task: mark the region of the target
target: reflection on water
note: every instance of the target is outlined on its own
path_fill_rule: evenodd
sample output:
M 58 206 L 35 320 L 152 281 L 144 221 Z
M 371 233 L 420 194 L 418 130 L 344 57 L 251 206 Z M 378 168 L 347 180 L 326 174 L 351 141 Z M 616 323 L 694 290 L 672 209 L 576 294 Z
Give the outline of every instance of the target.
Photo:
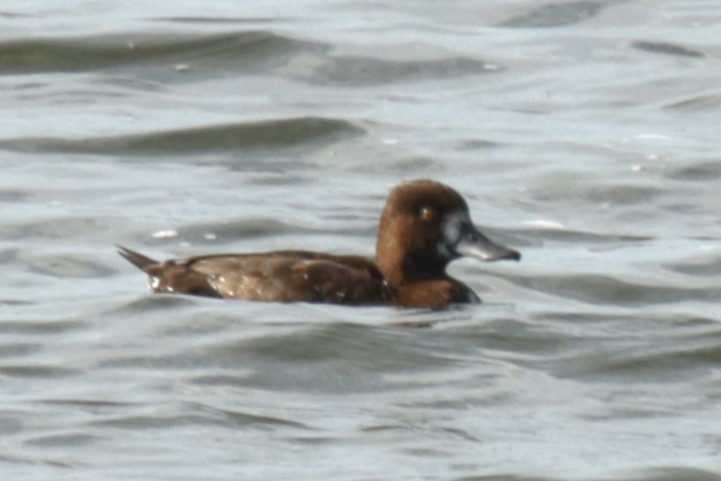
M 716 2 L 667 0 L 652 5 L 624 2 L 340 3 L 286 2 L 161 5 L 21 4 L 4 6 L 0 16 L 6 27 L 0 39 L 0 95 L 6 114 L 0 134 L 0 259 L 5 279 L 0 290 L 1 469 L 9 480 L 88 476 L 99 479 L 319 479 L 718 480 L 719 406 L 721 256 L 718 211 L 718 94 L 713 20 L 720 12 Z M 488 302 L 441 312 L 296 304 L 262 304 L 146 294 L 145 278 L 115 254 L 116 243 L 162 258 L 214 252 L 301 248 L 372 255 L 380 209 L 391 186 L 408 178 L 433 178 L 452 185 L 467 197 L 475 221 L 494 238 L 524 252 L 518 265 L 485 265 L 463 260 L 450 269 Z

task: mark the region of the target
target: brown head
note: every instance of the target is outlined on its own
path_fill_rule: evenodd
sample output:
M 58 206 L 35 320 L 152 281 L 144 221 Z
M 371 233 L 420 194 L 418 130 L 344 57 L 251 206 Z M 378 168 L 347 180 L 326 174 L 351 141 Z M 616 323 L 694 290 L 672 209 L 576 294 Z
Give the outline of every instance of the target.
M 376 264 L 391 285 L 399 286 L 412 282 L 419 282 L 446 278 L 445 268 L 449 262 L 462 256 L 474 257 L 484 261 L 491 261 L 503 259 L 520 260 L 520 254 L 516 251 L 494 243 L 477 230 L 471 221 L 467 204 L 458 192 L 443 184 L 428 180 L 419 180 L 402 184 L 394 188 L 388 199 L 381 218 L 376 249 Z

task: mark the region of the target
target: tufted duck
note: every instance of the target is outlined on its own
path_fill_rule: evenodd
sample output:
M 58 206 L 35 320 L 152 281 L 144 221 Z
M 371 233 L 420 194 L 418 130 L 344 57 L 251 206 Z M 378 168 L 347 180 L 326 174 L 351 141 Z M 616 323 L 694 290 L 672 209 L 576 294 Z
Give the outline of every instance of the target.
M 464 255 L 487 261 L 505 259 L 520 260 L 519 252 L 494 243 L 477 230 L 471 221 L 467 204 L 460 194 L 446 185 L 431 180 L 419 180 L 402 184 L 394 188 L 387 201 L 380 221 L 375 261 L 359 256 L 347 256 L 305 251 L 280 251 L 246 254 L 218 254 L 159 262 L 124 247 L 119 247 L 119 254 L 149 275 L 150 289 L 155 292 L 187 294 L 232 299 L 284 302 L 320 302 L 355 305 L 388 305 L 442 309 L 453 303 L 480 302 L 478 296 L 467 286 L 446 274 L 446 265 Z

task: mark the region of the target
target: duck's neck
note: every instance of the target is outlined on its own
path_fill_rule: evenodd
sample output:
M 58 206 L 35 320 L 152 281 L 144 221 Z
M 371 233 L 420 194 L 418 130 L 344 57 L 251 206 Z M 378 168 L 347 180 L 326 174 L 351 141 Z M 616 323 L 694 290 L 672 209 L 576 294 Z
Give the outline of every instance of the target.
M 447 262 L 439 259 L 434 254 L 422 253 L 414 253 L 406 256 L 403 268 L 404 275 L 407 282 L 418 282 L 432 280 L 439 280 L 447 277 L 445 270 Z
M 441 261 L 435 256 L 420 252 L 418 253 L 394 250 L 385 251 L 381 249 L 377 252 L 376 264 L 386 280 L 391 286 L 401 286 L 416 282 L 444 279 L 447 277 L 445 270 L 447 262 Z

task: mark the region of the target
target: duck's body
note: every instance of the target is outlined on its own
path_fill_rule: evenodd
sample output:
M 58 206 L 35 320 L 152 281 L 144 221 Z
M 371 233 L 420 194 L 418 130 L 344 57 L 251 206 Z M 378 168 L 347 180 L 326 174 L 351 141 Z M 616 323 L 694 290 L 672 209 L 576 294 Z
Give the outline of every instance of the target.
M 159 262 L 120 246 L 119 253 L 149 275 L 151 289 L 155 292 L 188 294 L 233 299 L 284 302 L 320 302 L 355 305 L 374 305 L 383 304 L 411 307 L 445 308 L 449 303 L 466 302 L 480 302 L 478 297 L 469 287 L 445 273 L 446 265 L 455 258 L 466 255 L 489 261 L 501 259 L 521 259 L 518 252 L 493 243 L 480 233 L 471 222 L 466 201 L 452 188 L 433 181 L 416 181 L 399 185 L 391 192 L 382 215 L 378 237 L 375 261 L 360 256 L 341 256 L 309 251 L 280 251 L 246 254 L 220 254 Z
M 307 251 L 281 251 L 247 254 L 224 254 L 193 257 L 182 260 L 171 260 L 160 263 L 128 249 L 120 247 L 120 254 L 149 275 L 151 289 L 156 292 L 190 294 L 231 299 L 284 302 L 325 302 L 345 304 L 375 304 L 384 303 L 390 299 L 390 293 L 382 275 L 371 260 L 356 256 L 337 256 Z

